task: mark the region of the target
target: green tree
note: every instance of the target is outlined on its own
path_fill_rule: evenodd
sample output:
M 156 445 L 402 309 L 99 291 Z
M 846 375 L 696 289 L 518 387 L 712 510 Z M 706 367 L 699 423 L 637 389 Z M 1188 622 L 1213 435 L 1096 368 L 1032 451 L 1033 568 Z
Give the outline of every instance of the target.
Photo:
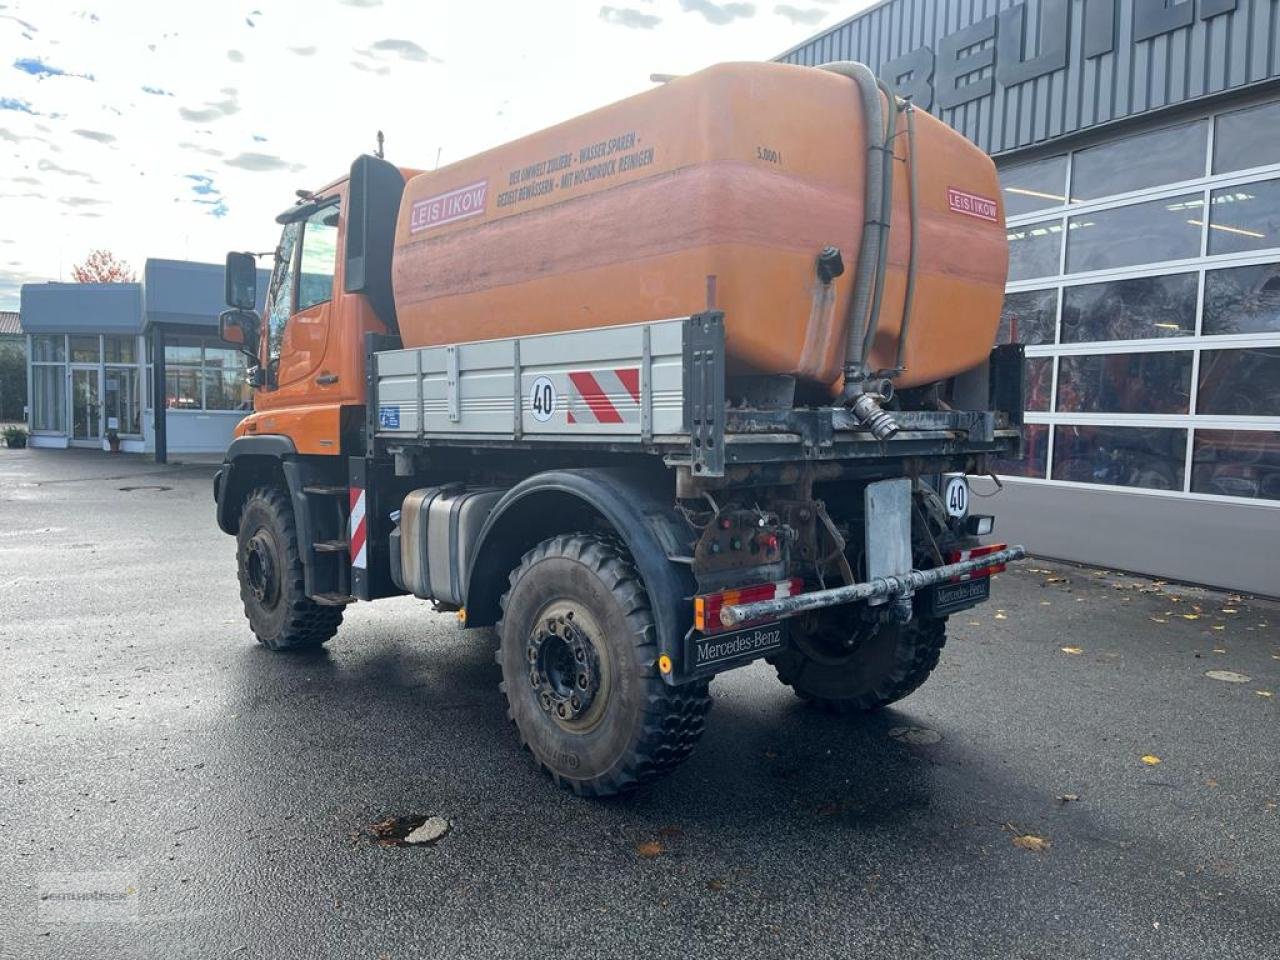
M 23 350 L 16 344 L 2 343 L 0 347 L 0 421 L 22 421 L 24 408 L 27 401 L 27 366 Z

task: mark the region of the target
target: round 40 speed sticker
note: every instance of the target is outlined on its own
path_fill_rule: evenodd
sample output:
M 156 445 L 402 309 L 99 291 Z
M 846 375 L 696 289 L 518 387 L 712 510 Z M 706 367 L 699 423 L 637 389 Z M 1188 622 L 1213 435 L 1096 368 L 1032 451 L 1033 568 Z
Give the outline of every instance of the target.
M 951 517 L 962 518 L 967 515 L 969 503 L 969 491 L 966 478 L 961 475 L 952 475 L 946 480 L 944 500 L 947 512 Z
M 557 395 L 555 385 L 551 378 L 544 375 L 536 378 L 530 387 L 529 400 L 530 409 L 535 420 L 542 422 L 550 421 L 554 413 L 557 402 Z

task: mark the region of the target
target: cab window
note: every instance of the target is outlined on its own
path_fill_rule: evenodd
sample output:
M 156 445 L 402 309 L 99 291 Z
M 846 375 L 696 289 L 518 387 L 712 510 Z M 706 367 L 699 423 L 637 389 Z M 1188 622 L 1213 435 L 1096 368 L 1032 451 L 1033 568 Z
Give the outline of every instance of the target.
M 302 237 L 297 304 L 298 311 L 332 300 L 333 295 L 334 274 L 336 269 L 339 210 L 336 204 L 322 208 L 305 221 Z
M 301 224 L 293 223 L 285 226 L 277 252 L 268 295 L 268 334 L 269 358 L 274 361 L 279 358 L 286 326 L 293 309 L 295 282 L 295 253 Z

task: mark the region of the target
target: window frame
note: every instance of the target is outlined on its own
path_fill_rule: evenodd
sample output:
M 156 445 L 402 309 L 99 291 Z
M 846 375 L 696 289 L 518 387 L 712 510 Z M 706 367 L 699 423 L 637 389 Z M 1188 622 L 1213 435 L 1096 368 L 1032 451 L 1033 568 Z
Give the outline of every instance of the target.
M 1011 482 L 1081 487 L 1135 494 L 1201 500 L 1280 510 L 1280 500 L 1206 493 L 1192 490 L 1197 429 L 1280 433 L 1280 416 L 1226 416 L 1197 414 L 1201 356 L 1204 351 L 1251 347 L 1280 348 L 1280 332 L 1233 334 L 1205 334 L 1204 325 L 1206 276 L 1215 270 L 1280 263 L 1280 236 L 1273 247 L 1243 252 L 1209 254 L 1212 191 L 1224 188 L 1280 179 L 1280 158 L 1274 163 L 1214 174 L 1213 169 L 1218 116 L 1279 101 L 1274 94 L 1249 104 L 1238 103 L 1165 123 L 1164 127 L 1177 127 L 1203 118 L 1209 121 L 1202 176 L 1105 197 L 1085 203 L 1068 203 L 1006 218 L 1009 229 L 1055 221 L 1060 225 L 1059 268 L 1056 274 L 1008 282 L 1006 294 L 1057 289 L 1057 314 L 1052 341 L 1025 347 L 1026 356 L 1052 358 L 1050 410 L 1046 412 L 1024 411 L 1024 422 L 1048 427 L 1045 472 L 1032 477 L 1007 474 Z M 1066 261 L 1070 217 L 1194 193 L 1202 197 L 1199 254 L 1186 258 L 1067 274 Z M 1192 351 L 1191 390 L 1188 414 L 1058 412 L 1059 359 L 1065 356 L 1167 351 Z M 1195 328 L 1191 335 L 1128 340 L 1062 342 L 1062 318 L 1067 288 L 1110 281 L 1188 273 L 1196 275 Z M 1163 427 L 1187 430 L 1183 488 L 1178 491 L 1052 480 L 1057 428 L 1077 425 Z M 1097 143 L 1088 143 L 1067 151 L 1067 185 L 1073 183 L 1075 154 Z
M 199 340 L 199 360 L 195 362 L 169 361 L 167 354 L 163 359 L 166 386 L 165 409 L 168 413 L 233 414 L 244 416 L 247 412 L 237 407 L 225 408 L 209 408 L 208 403 L 208 386 L 210 373 L 220 376 L 228 368 L 221 366 L 212 366 L 208 363 L 207 352 L 210 347 L 240 356 L 241 367 L 235 371 L 242 374 L 248 369 L 247 360 L 215 338 L 206 336 L 182 334 L 165 340 L 166 355 L 171 346 L 189 346 L 189 344 L 176 344 L 177 340 Z M 172 382 L 169 371 L 172 367 L 197 371 L 199 375 L 200 406 L 193 408 L 170 407 L 168 403 L 170 386 Z

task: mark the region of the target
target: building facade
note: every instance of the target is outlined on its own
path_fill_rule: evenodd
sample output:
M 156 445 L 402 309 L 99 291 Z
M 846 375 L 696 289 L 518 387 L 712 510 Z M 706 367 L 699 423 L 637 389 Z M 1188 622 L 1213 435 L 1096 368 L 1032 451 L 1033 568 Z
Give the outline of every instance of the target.
M 999 339 L 1027 345 L 1027 457 L 998 465 L 1004 489 L 992 501 L 1002 535 L 1046 556 L 1280 596 L 1280 12 L 1272 0 L 886 0 L 779 57 L 810 66 L 834 60 L 862 60 L 917 106 L 940 117 L 996 157 L 1010 241 L 1010 273 Z
M 22 328 L 27 338 L 30 442 L 31 446 L 109 448 L 113 435 L 122 451 L 140 453 L 216 453 L 225 450 L 235 426 L 251 407 L 251 393 L 245 381 L 245 357 L 218 339 L 217 315 L 223 308 L 223 265 L 152 259 L 146 262 L 143 283 L 88 284 L 68 283 L 24 284 L 21 293 Z

